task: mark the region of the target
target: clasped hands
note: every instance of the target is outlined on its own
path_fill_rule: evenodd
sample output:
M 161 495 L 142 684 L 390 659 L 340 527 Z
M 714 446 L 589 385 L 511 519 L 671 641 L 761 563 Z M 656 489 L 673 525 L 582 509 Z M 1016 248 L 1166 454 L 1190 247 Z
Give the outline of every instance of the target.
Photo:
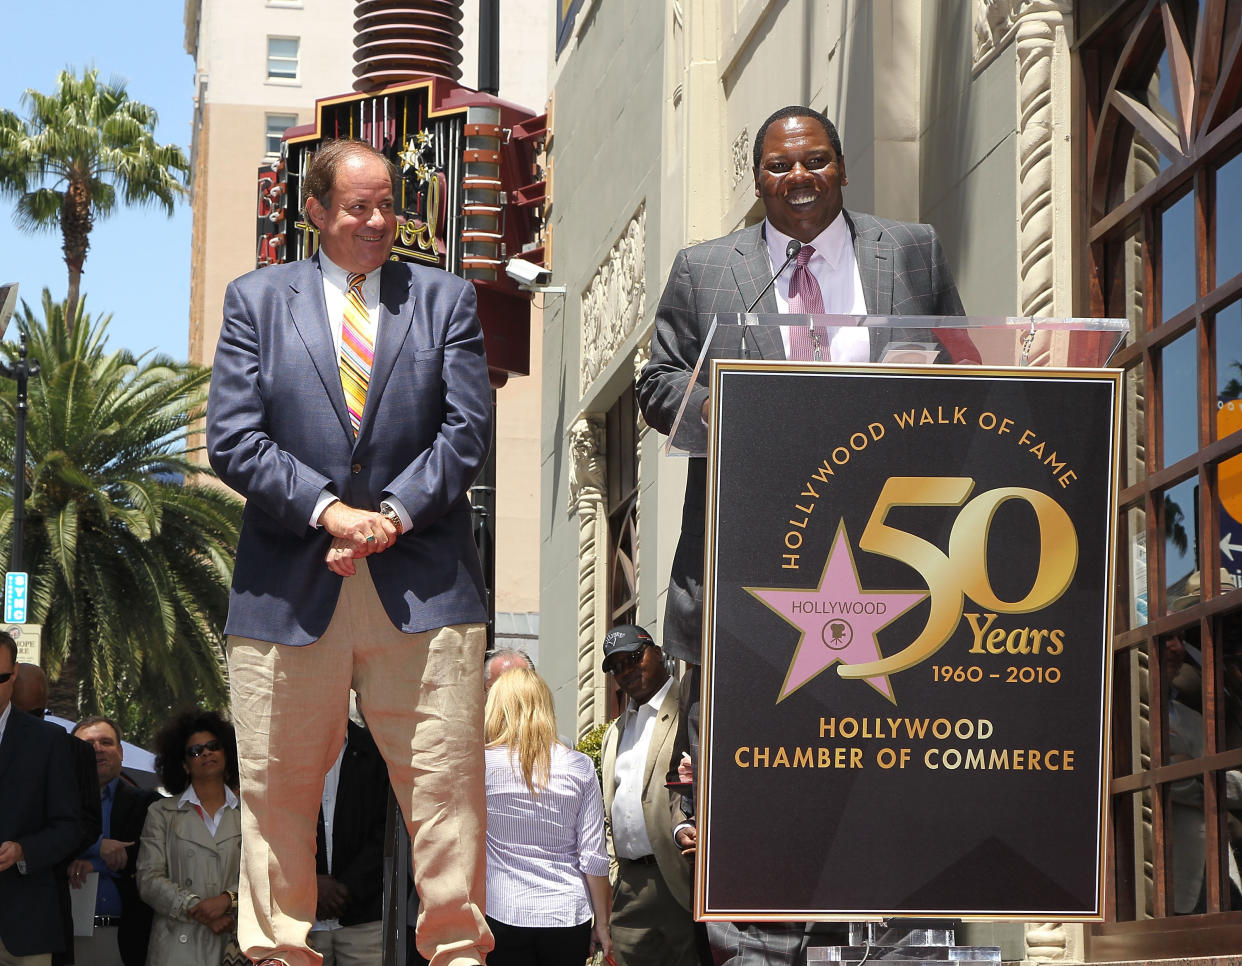
M 216 896 L 201 900 L 188 908 L 186 912 L 190 919 L 207 926 L 215 935 L 232 930 L 235 924 L 235 920 L 231 913 L 232 909 L 232 897 L 225 892 Z
M 356 509 L 336 500 L 322 511 L 319 522 L 334 538 L 326 555 L 325 562 L 331 571 L 343 577 L 353 576 L 357 570 L 353 560 L 385 551 L 394 542 L 398 534 L 391 521 L 379 512 Z

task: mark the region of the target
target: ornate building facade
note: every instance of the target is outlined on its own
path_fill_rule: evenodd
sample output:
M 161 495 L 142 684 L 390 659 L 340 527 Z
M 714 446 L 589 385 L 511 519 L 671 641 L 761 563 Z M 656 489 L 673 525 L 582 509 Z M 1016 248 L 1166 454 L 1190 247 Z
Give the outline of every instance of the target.
M 970 314 L 1004 316 L 1110 316 L 1130 319 L 1132 336 L 1113 361 L 1127 372 L 1120 546 L 1105 924 L 972 924 L 967 941 L 1001 944 L 1005 960 L 1123 961 L 1242 953 L 1242 888 L 1235 843 L 1242 840 L 1242 664 L 1242 523 L 1242 249 L 1242 3 L 1237 0 L 875 0 L 864 4 L 769 0 L 572 0 L 561 5 L 552 72 L 546 250 L 563 299 L 548 298 L 545 315 L 541 554 L 542 652 L 555 662 L 563 731 L 573 719 L 580 735 L 613 713 L 612 687 L 600 670 L 599 644 L 611 621 L 629 618 L 659 633 L 669 567 L 678 532 L 685 467 L 636 416 L 632 393 L 668 270 L 678 249 L 761 219 L 750 169 L 752 132 L 774 108 L 797 102 L 824 110 L 839 126 L 849 178 L 846 207 L 936 225 Z

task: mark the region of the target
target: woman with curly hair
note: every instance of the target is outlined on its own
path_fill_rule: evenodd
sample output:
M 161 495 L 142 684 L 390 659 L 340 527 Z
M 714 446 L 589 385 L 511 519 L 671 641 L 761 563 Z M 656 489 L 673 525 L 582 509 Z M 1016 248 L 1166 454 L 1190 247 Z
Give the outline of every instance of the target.
M 521 667 L 501 674 L 487 694 L 485 710 L 487 824 L 487 919 L 497 943 L 488 957 L 488 966 L 581 966 L 593 945 L 610 956 L 608 858 L 605 848 L 602 794 L 591 759 L 557 741 L 552 694 L 538 673 Z
M 241 851 L 241 830 L 236 789 L 238 780 L 235 728 L 217 712 L 196 710 L 179 714 L 164 725 L 156 739 L 156 766 L 162 783 L 172 797 L 154 802 L 148 812 L 137 863 L 139 895 L 154 911 L 147 966 L 218 966 L 234 932 Z

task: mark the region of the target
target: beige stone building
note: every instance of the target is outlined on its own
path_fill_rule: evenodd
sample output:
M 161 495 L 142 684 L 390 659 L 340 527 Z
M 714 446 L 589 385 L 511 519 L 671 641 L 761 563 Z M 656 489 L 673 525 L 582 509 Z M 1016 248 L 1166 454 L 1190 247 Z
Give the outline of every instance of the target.
M 256 267 L 257 170 L 262 162 L 278 157 L 282 133 L 289 127 L 313 121 L 315 100 L 352 91 L 354 80 L 354 3 L 345 0 L 185 0 L 185 48 L 195 58 L 196 88 L 192 149 L 192 201 L 193 223 L 189 358 L 210 365 L 220 329 L 224 291 L 229 281 Z M 538 419 L 541 390 L 537 367 L 531 376 L 511 379 L 497 394 L 497 499 L 495 529 L 497 545 L 497 643 L 523 647 L 538 656 Z M 506 0 L 501 13 L 500 97 L 541 113 L 547 98 L 547 68 L 551 10 L 538 0 Z M 478 70 L 478 0 L 462 0 L 462 84 L 474 86 Z M 542 355 L 537 307 L 532 322 L 531 360 L 536 367 Z
M 685 467 L 637 417 L 632 394 L 668 269 L 678 249 L 759 220 L 749 157 L 755 128 L 772 110 L 789 103 L 809 104 L 835 119 L 845 145 L 847 207 L 937 226 L 968 312 L 976 315 L 1121 317 L 1131 321 L 1130 339 L 1112 362 L 1125 370 L 1126 404 L 1117 608 L 1105 924 L 1081 926 L 1045 923 L 972 928 L 967 941 L 1000 943 L 1007 960 L 1130 961 L 1242 953 L 1242 877 L 1236 872 L 1242 797 L 1235 792 L 1242 763 L 1242 692 L 1234 687 L 1242 657 L 1242 564 L 1242 502 L 1235 465 L 1242 448 L 1238 375 L 1242 362 L 1242 7 L 1232 0 L 877 0 L 861 3 L 808 0 L 568 0 L 560 5 L 552 77 L 549 245 L 554 281 L 568 291 L 545 312 L 542 443 L 541 639 L 551 678 L 565 681 L 557 708 L 583 732 L 611 715 L 610 683 L 599 669 L 601 636 L 620 617 L 658 629 L 679 522 Z

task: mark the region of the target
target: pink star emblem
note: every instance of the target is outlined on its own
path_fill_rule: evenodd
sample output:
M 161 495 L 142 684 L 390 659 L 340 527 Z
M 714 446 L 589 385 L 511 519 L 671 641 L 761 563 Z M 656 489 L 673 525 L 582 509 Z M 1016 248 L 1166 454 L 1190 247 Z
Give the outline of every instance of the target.
M 864 591 L 860 585 L 851 547 L 843 521 L 839 526 L 817 589 L 797 589 L 749 587 L 745 589 L 790 624 L 800 629 L 801 635 L 778 699 L 778 703 L 832 665 L 864 663 L 882 658 L 876 636 L 877 632 L 924 599 L 927 592 Z M 895 704 L 895 698 L 887 675 L 864 679 L 874 688 Z

